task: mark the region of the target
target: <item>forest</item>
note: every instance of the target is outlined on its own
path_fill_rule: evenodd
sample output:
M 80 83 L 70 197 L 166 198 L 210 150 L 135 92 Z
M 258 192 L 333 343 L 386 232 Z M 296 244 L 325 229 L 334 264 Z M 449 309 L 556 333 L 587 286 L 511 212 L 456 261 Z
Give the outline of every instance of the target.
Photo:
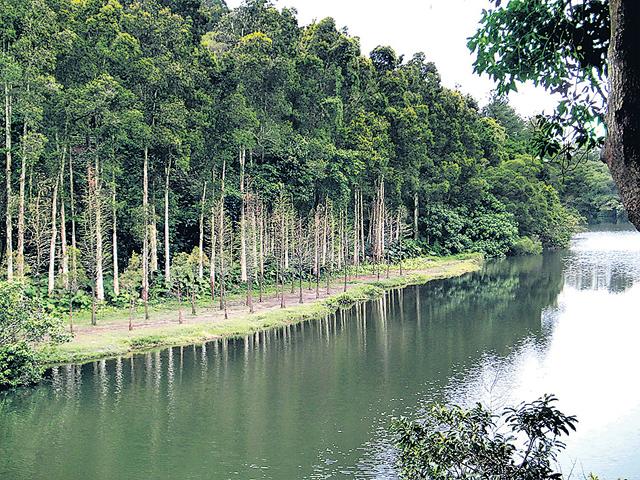
M 4 188 L 0 206 L 6 219 L 0 238 L 3 279 L 25 281 L 40 294 L 71 309 L 106 303 L 125 305 L 177 296 L 209 296 L 223 307 L 226 292 L 240 288 L 262 295 L 263 286 L 323 277 L 362 265 L 395 264 L 414 256 L 479 252 L 489 257 L 532 253 L 564 247 L 586 221 L 613 220 L 625 214 L 606 166 L 588 155 L 568 163 L 535 155 L 535 119 L 521 119 L 505 98 L 496 95 L 482 109 L 476 99 L 442 85 L 436 67 L 423 52 L 406 59 L 383 45 L 364 55 L 357 39 L 329 18 L 301 27 L 292 8 L 278 9 L 268 0 L 250 0 L 232 10 L 221 0 L 3 0 L 0 15 Z

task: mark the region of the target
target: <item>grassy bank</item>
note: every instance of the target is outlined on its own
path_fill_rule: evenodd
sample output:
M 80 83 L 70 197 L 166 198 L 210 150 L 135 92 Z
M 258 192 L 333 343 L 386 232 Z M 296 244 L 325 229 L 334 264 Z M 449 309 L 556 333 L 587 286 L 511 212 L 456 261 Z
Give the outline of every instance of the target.
M 108 321 L 98 327 L 82 329 L 71 342 L 51 347 L 44 347 L 41 351 L 47 364 L 80 363 L 100 359 L 139 353 L 163 347 L 195 344 L 218 338 L 244 336 L 260 330 L 275 328 L 308 320 L 323 318 L 341 308 L 348 307 L 358 302 L 379 298 L 386 290 L 427 283 L 431 280 L 459 276 L 479 269 L 482 263 L 482 257 L 476 253 L 451 257 L 414 259 L 406 263 L 407 271 L 403 276 L 395 275 L 385 278 L 384 271 L 380 280 L 370 277 L 350 282 L 346 293 L 334 283 L 335 294 L 301 304 L 293 304 L 286 308 L 261 308 L 257 304 L 255 314 L 249 314 L 243 306 L 230 310 L 228 319 L 221 318 L 210 321 L 197 321 L 200 316 L 186 317 L 187 322 L 181 325 L 176 322 L 157 326 L 152 324 L 129 331 L 122 328 L 127 321 L 128 314 L 125 310 L 107 312 Z M 177 304 L 165 304 L 156 307 L 156 311 L 168 314 L 176 312 Z

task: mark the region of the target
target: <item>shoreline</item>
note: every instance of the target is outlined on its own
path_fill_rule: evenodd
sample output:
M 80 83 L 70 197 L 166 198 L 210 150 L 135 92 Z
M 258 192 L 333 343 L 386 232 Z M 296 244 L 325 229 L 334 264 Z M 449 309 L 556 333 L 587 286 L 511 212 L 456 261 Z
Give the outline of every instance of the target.
M 288 294 L 288 307 L 281 309 L 278 300 L 271 296 L 266 303 L 255 303 L 255 313 L 251 314 L 242 303 L 230 307 L 227 320 L 217 308 L 210 307 L 193 316 L 185 312 L 185 323 L 181 324 L 169 318 L 177 317 L 177 311 L 170 317 L 160 318 L 154 323 L 138 325 L 131 333 L 126 328 L 126 315 L 118 321 L 104 323 L 94 327 L 80 327 L 72 341 L 63 344 L 43 347 L 40 352 L 43 356 L 43 363 L 48 368 L 59 365 L 88 363 L 93 361 L 145 353 L 160 349 L 204 343 L 221 338 L 235 338 L 262 331 L 326 317 L 342 308 L 348 308 L 358 303 L 380 298 L 386 291 L 429 283 L 430 281 L 456 277 L 479 270 L 485 262 L 481 254 L 464 254 L 450 257 L 431 257 L 418 260 L 418 267 L 405 271 L 401 277 L 397 272 L 389 277 L 351 279 L 347 285 L 347 292 L 343 291 L 343 283 L 332 283 L 334 293 L 326 296 L 325 285 L 321 289 L 322 293 L 319 298 L 315 298 L 315 290 L 311 291 L 314 298 L 308 298 L 302 304 L 292 301 L 299 293 Z M 309 292 L 305 286 L 304 292 L 309 297 Z

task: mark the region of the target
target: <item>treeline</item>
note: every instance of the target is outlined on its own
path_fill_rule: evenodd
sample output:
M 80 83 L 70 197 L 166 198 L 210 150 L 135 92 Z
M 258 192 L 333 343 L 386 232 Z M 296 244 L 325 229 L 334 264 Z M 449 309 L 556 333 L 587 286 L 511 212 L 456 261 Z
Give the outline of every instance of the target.
M 182 296 L 208 294 L 224 303 L 226 290 L 242 285 L 260 295 L 264 285 L 315 279 L 366 264 L 390 264 L 410 256 L 477 251 L 494 256 L 565 246 L 581 219 L 562 204 L 548 165 L 532 156 L 528 148 L 530 129 L 503 100 L 497 98 L 483 111 L 472 98 L 442 86 L 435 66 L 421 52 L 406 60 L 388 47 L 377 47 L 368 57 L 361 54 L 359 41 L 327 19 L 300 27 L 293 9 L 278 10 L 267 0 L 251 0 L 231 11 L 222 0 L 183 1 L 155 0 L 4 0 L 0 14 L 0 80 L 2 84 L 5 170 L 2 212 L 7 212 L 0 259 L 5 279 L 30 278 L 53 298 L 132 301 L 173 293 Z

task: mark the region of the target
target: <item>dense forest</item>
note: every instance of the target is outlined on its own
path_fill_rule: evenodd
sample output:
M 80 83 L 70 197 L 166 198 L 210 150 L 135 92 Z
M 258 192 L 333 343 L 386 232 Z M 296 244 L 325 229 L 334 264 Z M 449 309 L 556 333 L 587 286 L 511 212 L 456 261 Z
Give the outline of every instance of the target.
M 490 256 L 539 252 L 543 248 L 562 248 L 583 222 L 616 217 L 623 211 L 606 166 L 589 156 L 567 164 L 533 155 L 534 128 L 497 95 L 482 109 L 475 99 L 442 85 L 435 65 L 422 52 L 406 59 L 384 45 L 363 56 L 358 40 L 328 18 L 300 27 L 294 9 L 277 9 L 267 0 L 248 0 L 238 9 L 228 9 L 223 0 L 2 0 L 0 15 L 3 148 L 5 163 L 1 207 L 6 219 L 0 239 L 3 278 L 27 278 L 51 297 L 80 304 L 177 295 L 207 294 L 224 300 L 226 290 L 242 284 L 251 289 L 305 277 L 317 278 L 364 264 L 396 263 L 410 256 L 478 251 Z

